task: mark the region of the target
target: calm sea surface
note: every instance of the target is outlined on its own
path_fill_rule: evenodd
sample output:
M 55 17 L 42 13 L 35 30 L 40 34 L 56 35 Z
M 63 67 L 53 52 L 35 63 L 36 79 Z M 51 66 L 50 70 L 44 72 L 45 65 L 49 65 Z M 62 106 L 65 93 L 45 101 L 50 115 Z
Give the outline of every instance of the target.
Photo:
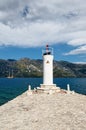
M 42 82 L 42 78 L 16 78 L 10 79 L 4 78 L 0 78 L 0 105 L 1 105 L 9 101 L 10 100 L 11 100 L 24 92 L 28 89 L 28 85 L 30 84 L 32 88 L 40 86 L 40 85 Z M 67 88 L 67 84 L 71 84 L 70 85 L 71 90 L 73 90 L 78 93 L 86 95 L 86 78 L 55 78 L 54 81 L 55 84 L 58 84 L 56 85 L 63 89 L 66 89 Z

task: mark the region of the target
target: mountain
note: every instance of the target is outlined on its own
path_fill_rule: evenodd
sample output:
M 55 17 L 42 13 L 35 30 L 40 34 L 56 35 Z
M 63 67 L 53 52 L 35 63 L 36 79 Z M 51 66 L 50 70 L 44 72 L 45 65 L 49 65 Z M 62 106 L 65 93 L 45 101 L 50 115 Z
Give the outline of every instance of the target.
M 28 58 L 24 58 L 19 60 L 10 59 L 6 60 L 0 59 L 0 77 L 8 77 L 10 71 L 10 75 L 14 74 L 12 75 L 15 77 L 42 77 L 43 73 L 43 61 L 39 59 L 37 60 L 33 60 Z M 78 64 L 72 63 L 65 61 L 54 61 L 54 77 L 86 77 L 86 64 Z

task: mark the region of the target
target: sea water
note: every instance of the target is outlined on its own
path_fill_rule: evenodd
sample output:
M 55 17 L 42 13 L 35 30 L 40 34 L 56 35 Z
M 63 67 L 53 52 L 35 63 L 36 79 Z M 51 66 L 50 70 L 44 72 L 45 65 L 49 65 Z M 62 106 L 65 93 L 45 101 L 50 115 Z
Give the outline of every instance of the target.
M 11 79 L 5 78 L 0 78 L 0 105 L 1 105 L 11 100 L 24 92 L 28 89 L 28 85 L 31 85 L 32 89 L 34 89 L 34 87 L 39 87 L 42 82 L 43 79 L 41 78 L 15 78 Z M 86 78 L 54 78 L 54 83 L 58 85 L 56 86 L 58 86 L 63 89 L 67 89 L 67 84 L 71 85 L 70 86 L 70 89 L 73 90 L 78 93 L 86 95 Z

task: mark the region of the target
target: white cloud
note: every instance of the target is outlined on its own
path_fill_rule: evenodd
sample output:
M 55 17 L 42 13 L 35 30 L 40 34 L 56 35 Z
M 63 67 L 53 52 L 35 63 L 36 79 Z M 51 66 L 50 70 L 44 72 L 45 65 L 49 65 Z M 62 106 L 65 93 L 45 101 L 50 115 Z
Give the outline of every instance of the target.
M 49 42 L 50 44 L 54 44 L 52 43 L 58 41 L 56 40 L 61 41 L 60 37 L 58 37 L 57 33 L 62 29 L 63 29 L 59 23 L 57 26 L 57 24 L 50 22 L 47 23 L 31 23 L 30 26 L 24 25 L 23 27 L 11 28 L 10 26 L 2 24 L 0 24 L 0 29 L 1 27 L 0 34 L 1 34 L 0 37 L 0 44 L 3 45 L 3 44 L 6 45 L 19 46 L 26 47 L 24 46 L 29 47 L 42 46 L 42 45 L 47 43 L 45 42 Z
M 65 54 L 66 55 L 73 55 L 82 54 L 86 54 L 86 45 L 82 46 L 81 46 Z
M 86 6 L 85 8 L 86 2 L 86 0 L 71 0 L 73 1 L 65 0 L 39 0 L 0 0 L 0 43 L 1 47 L 3 45 L 9 46 L 7 45 L 26 47 L 30 47 L 41 46 L 47 43 L 51 44 L 60 43 L 66 43 L 69 45 L 73 46 L 77 46 L 77 48 L 68 53 L 72 55 L 73 53 L 77 54 L 82 53 L 84 52 L 82 48 L 85 47 L 86 43 L 86 16 L 85 11 L 86 13 Z
M 86 64 L 86 62 L 74 62 L 72 63 L 79 64 L 84 64 L 82 65 Z
M 75 39 L 68 42 L 69 45 L 76 46 L 84 45 L 85 44 L 86 46 L 86 39 L 82 38 L 84 39 Z M 83 33 L 82 32 L 82 34 L 83 34 Z

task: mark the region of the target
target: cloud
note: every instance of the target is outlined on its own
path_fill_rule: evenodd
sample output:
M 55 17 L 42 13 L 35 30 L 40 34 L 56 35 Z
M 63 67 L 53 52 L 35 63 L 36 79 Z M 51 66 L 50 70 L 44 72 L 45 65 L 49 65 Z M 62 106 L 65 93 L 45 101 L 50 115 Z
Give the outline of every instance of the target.
M 84 45 L 85 44 L 86 46 L 86 39 L 75 39 L 70 41 L 69 40 L 68 44 L 73 46 L 77 46 Z
M 86 45 L 82 46 L 81 46 L 65 54 L 66 55 L 75 55 L 82 54 L 86 54 Z
M 86 64 L 86 62 L 74 62 L 72 63 L 79 64 L 84 64 L 82 65 Z
M 58 41 L 61 41 L 60 37 L 57 36 L 57 34 L 63 27 L 62 28 L 60 24 L 58 25 L 54 24 L 56 23 L 49 22 L 47 23 L 31 23 L 30 26 L 27 26 L 27 24 L 22 27 L 12 28 L 10 26 L 2 24 L 0 24 L 0 29 L 1 27 L 0 34 L 1 34 L 0 37 L 0 44 L 3 45 L 3 44 L 6 45 L 19 46 L 26 47 L 24 46 L 28 47 L 43 46 L 41 45 L 46 44 L 46 42 L 50 42 L 48 43 L 53 44 L 53 42 L 56 42 L 58 38 Z
M 56 44 L 65 43 L 72 46 L 76 46 L 77 47 L 76 49 L 69 52 L 69 54 L 73 54 L 75 51 L 77 55 L 78 54 L 82 52 L 83 53 L 80 49 L 83 50 L 82 48 L 85 47 L 86 43 L 86 16 L 85 11 L 86 13 L 86 6 L 85 8 L 86 2 L 86 0 L 76 0 L 72 1 L 66 0 L 40 0 L 8 0 L 0 0 L 0 46 L 4 45 L 7 46 L 11 46 L 30 47 L 42 46 L 45 45 L 47 43 L 52 44 Z
M 86 54 L 86 39 L 84 38 L 82 39 L 75 39 L 68 42 L 67 44 L 72 46 L 77 48 L 75 49 L 74 49 L 69 52 L 64 54 L 65 55 L 75 55 L 82 54 Z M 85 34 L 83 33 L 82 33 L 83 35 Z M 83 37 L 83 36 L 82 35 L 82 37 Z

